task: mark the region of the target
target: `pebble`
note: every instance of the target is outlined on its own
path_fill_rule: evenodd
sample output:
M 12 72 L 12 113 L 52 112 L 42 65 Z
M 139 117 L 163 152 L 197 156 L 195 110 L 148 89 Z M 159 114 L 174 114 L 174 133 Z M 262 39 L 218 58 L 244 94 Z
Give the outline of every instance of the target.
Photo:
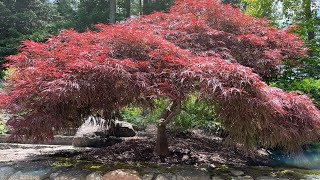
M 235 176 L 240 176 L 244 175 L 244 172 L 239 170 L 230 170 L 231 174 Z

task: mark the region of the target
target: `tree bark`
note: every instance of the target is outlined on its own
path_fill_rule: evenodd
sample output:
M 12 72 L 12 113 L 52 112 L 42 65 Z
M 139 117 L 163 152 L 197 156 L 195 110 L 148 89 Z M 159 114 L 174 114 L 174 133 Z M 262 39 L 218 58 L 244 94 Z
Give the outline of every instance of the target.
M 164 157 L 168 155 L 169 153 L 168 142 L 166 134 L 166 125 L 163 124 L 160 119 L 160 121 L 157 126 L 157 132 L 156 145 L 154 151 L 155 155 L 162 157 Z
M 139 15 L 143 15 L 143 2 L 142 1 L 144 0 L 139 0 Z
M 305 20 L 307 24 L 306 26 L 307 30 L 308 39 L 309 41 L 315 39 L 315 31 L 314 31 L 315 29 L 313 20 L 312 9 L 311 10 L 312 1 L 310 0 L 303 0 L 304 12 L 305 16 Z
M 169 155 L 169 150 L 167 137 L 166 132 L 166 127 L 168 123 L 170 123 L 174 116 L 175 116 L 180 113 L 181 109 L 181 100 L 179 99 L 177 100 L 176 100 L 168 107 L 162 112 L 160 119 L 157 125 L 157 132 L 156 145 L 154 150 L 154 154 L 162 158 L 168 155 Z
M 126 0 L 126 18 L 130 18 L 131 14 L 131 0 Z
M 144 15 L 148 14 L 149 6 L 149 0 L 143 0 L 143 6 L 142 10 L 143 8 L 143 13 Z
M 112 23 L 116 23 L 116 0 L 110 0 L 110 7 L 109 22 Z

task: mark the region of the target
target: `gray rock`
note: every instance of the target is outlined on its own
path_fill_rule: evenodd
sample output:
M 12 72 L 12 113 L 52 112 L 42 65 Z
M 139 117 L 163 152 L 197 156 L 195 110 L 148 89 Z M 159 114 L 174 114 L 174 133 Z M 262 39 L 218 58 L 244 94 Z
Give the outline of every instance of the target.
M 319 180 L 320 179 L 320 175 L 306 175 L 305 178 L 307 180 Z
M 122 121 L 118 121 L 118 119 L 115 123 L 116 127 L 115 134 L 116 137 L 132 137 L 136 135 L 136 133 L 134 129 L 132 124 L 127 122 Z
M 213 180 L 225 180 L 221 177 L 217 176 L 214 176 L 210 179 Z
M 86 179 L 89 174 L 89 172 L 88 171 L 80 170 L 71 170 L 69 171 L 62 172 L 57 175 L 56 174 L 54 178 L 52 179 L 54 180 L 86 180 Z M 50 177 L 51 179 L 51 176 Z
M 73 142 L 73 146 L 76 147 L 102 147 L 111 146 L 118 143 L 122 142 L 122 139 L 115 137 L 99 138 L 101 137 L 74 137 Z
M 267 176 L 260 176 L 262 177 L 257 177 L 256 180 L 288 180 L 290 179 L 284 178 L 279 178 Z
M 73 139 L 72 145 L 75 147 L 96 147 L 101 144 L 101 138 L 99 137 L 79 137 L 75 136 Z
M 239 177 L 233 177 L 232 180 L 255 180 L 250 176 L 241 176 Z
M 244 175 L 244 172 L 239 170 L 230 170 L 231 174 L 235 176 L 240 176 Z
M 73 136 L 69 136 L 55 135 L 53 140 L 52 140 L 50 144 L 55 145 L 72 145 L 73 140 Z
M 216 169 L 216 166 L 213 164 L 208 164 L 208 165 L 207 169 L 211 171 Z
M 50 179 L 54 179 L 60 174 L 64 172 L 62 170 L 58 170 L 60 171 L 55 172 L 50 175 Z
M 191 170 L 184 170 L 177 173 L 177 180 L 195 180 L 193 179 L 202 180 L 211 180 L 210 176 L 208 172 L 194 169 L 189 169 Z
M 182 160 L 183 161 L 188 161 L 189 160 L 189 156 L 187 155 L 183 155 Z
M 91 116 L 83 123 L 77 131 L 75 135 L 77 137 L 84 137 L 82 136 L 91 137 L 99 136 L 103 138 L 108 136 L 125 137 L 132 137 L 136 135 L 136 132 L 135 132 L 132 124 L 124 121 L 115 120 L 115 128 L 114 133 L 116 134 L 109 134 L 109 129 L 111 128 L 105 125 L 106 121 L 103 118 L 99 117 L 95 117 Z
M 8 121 L 12 116 L 12 114 L 9 114 L 2 110 L 0 110 L 0 120 L 4 121 L 6 124 Z
M 42 170 L 36 170 L 27 172 L 23 172 L 19 171 L 20 172 L 16 173 L 12 176 L 11 176 L 9 180 L 17 180 L 15 179 L 24 180 L 41 180 L 47 178 L 49 178 L 50 174 L 53 171 L 50 169 L 44 169 Z
M 11 175 L 13 175 L 16 171 L 14 168 L 10 167 L 6 166 L 8 167 L 1 167 L 0 170 L 0 180 L 7 180 L 9 179 Z
M 110 146 L 115 144 L 121 142 L 121 139 L 116 137 L 130 137 L 137 135 L 133 128 L 132 124 L 126 122 L 120 121 L 115 121 L 115 129 L 111 135 L 108 127 L 104 125 L 106 121 L 102 118 L 94 117 L 89 117 L 81 126 L 76 133 L 72 143 L 74 147 L 101 147 Z M 113 136 L 117 136 L 115 137 L 111 137 Z
M 94 172 L 92 173 L 88 175 L 87 174 L 86 180 L 101 180 L 102 178 L 102 172 Z
M 141 180 L 141 178 L 139 176 L 138 172 L 137 172 L 133 170 L 118 169 L 118 170 L 113 171 L 106 173 L 108 174 L 103 175 L 102 179 L 107 180 Z
M 75 137 L 95 137 L 99 135 L 101 136 L 106 135 L 107 137 L 107 130 L 105 126 L 104 127 L 105 120 L 102 118 L 90 116 L 78 129 L 75 135 Z
M 148 173 L 150 174 L 147 174 L 143 175 L 142 180 L 153 180 L 154 174 Z
M 154 179 L 157 180 L 177 180 L 177 177 L 174 175 L 170 173 L 164 173 L 166 174 L 162 174 L 156 175 L 158 176 Z
M 7 180 L 20 180 L 20 175 L 21 177 L 22 173 L 23 172 L 19 171 L 10 176 L 11 177 Z

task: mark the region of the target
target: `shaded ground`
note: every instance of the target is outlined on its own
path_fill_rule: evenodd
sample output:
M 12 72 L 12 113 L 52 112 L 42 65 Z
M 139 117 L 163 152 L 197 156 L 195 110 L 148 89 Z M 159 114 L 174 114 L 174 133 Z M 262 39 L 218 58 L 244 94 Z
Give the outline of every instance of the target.
M 153 150 L 155 143 L 155 139 L 150 134 L 128 139 L 120 143 L 111 146 L 98 149 L 93 149 L 89 151 L 73 154 L 55 154 L 54 157 L 67 157 L 76 160 L 81 160 L 92 161 L 100 163 L 127 162 L 157 163 L 161 163 L 171 165 L 182 165 L 219 164 L 224 164 L 240 166 L 243 165 L 266 165 L 268 162 L 264 156 L 257 153 L 250 156 L 247 156 L 242 152 L 234 148 L 230 148 L 223 146 L 222 138 L 202 135 L 198 133 L 193 133 L 189 134 L 169 134 L 169 144 L 171 153 L 169 157 L 162 159 L 153 155 Z

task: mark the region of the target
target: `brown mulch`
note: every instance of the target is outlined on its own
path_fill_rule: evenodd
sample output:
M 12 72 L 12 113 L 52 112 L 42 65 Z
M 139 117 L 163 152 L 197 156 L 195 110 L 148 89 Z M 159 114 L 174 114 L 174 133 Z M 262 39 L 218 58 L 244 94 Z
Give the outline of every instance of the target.
M 155 138 L 148 136 L 140 136 L 128 139 L 120 143 L 107 147 L 94 149 L 80 153 L 78 153 L 73 156 L 69 154 L 68 157 L 74 159 L 88 160 L 100 163 L 127 162 L 159 163 L 163 163 L 171 165 L 183 165 L 220 164 L 226 164 L 239 166 L 240 165 L 266 165 L 268 162 L 265 157 L 257 153 L 250 156 L 246 155 L 241 151 L 234 148 L 227 147 L 223 145 L 223 140 L 220 138 L 212 136 L 207 136 L 195 133 L 187 134 L 175 134 L 169 133 L 168 138 L 169 136 L 170 155 L 164 159 L 161 159 L 153 154 L 153 150 L 155 143 Z

